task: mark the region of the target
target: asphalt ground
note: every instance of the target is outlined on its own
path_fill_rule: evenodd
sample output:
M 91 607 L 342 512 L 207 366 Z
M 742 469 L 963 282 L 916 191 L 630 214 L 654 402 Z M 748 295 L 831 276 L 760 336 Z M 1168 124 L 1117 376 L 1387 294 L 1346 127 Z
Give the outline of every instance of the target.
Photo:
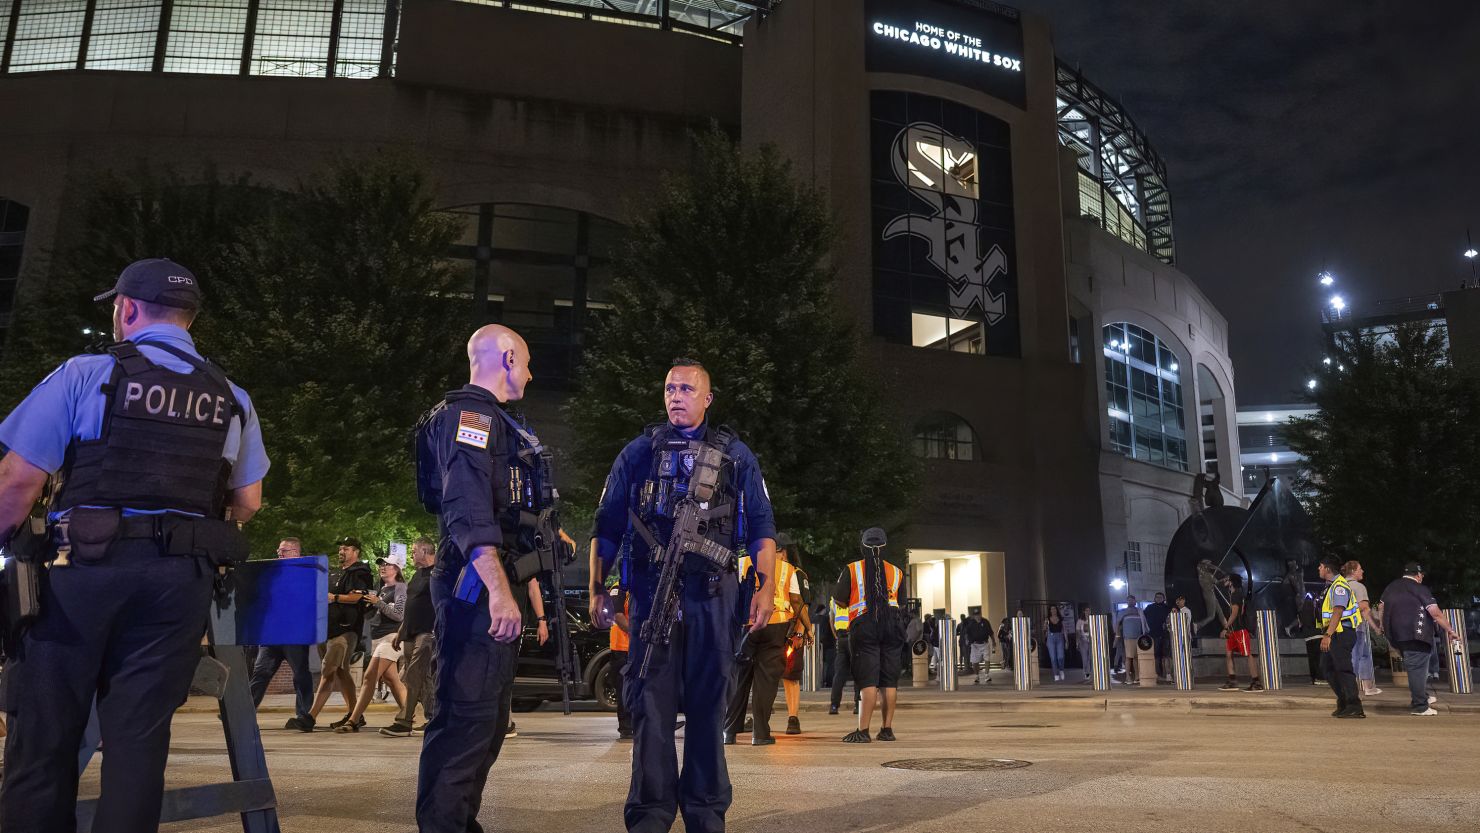
M 728 828 L 737 833 L 783 831 L 866 833 L 873 831 L 1172 831 L 1474 831 L 1480 828 L 1480 715 L 1472 699 L 1440 693 L 1441 716 L 1408 717 L 1405 694 L 1390 689 L 1369 704 L 1367 720 L 1332 720 L 1329 690 L 1307 686 L 1260 694 L 1208 690 L 1184 694 L 1162 687 L 1097 693 L 1069 683 L 1021 694 L 997 686 L 984 690 L 967 684 L 962 691 L 904 690 L 895 743 L 843 744 L 852 715 L 829 716 L 817 695 L 807 695 L 800 736 L 779 735 L 776 746 L 750 747 L 746 734 L 727 754 L 736 794 Z M 480 820 L 486 830 L 519 833 L 620 831 L 632 745 L 616 740 L 614 715 L 588 710 L 567 717 L 548 708 L 516 715 L 519 736 L 509 741 L 492 773 Z M 372 731 L 391 720 L 388 706 L 372 707 L 367 731 L 348 735 L 287 731 L 273 697 L 259 718 L 285 832 L 412 830 L 418 738 L 391 739 Z M 196 701 L 176 717 L 168 781 L 171 786 L 200 785 L 228 777 L 219 725 L 206 703 Z M 168 824 L 164 830 L 240 831 L 234 818 Z M 96 770 L 84 776 L 83 795 L 97 794 Z M 940 771 L 941 759 L 959 759 L 965 771 Z M 924 770 L 886 767 L 896 761 L 923 761 Z M 999 759 L 1027 765 L 1000 769 Z

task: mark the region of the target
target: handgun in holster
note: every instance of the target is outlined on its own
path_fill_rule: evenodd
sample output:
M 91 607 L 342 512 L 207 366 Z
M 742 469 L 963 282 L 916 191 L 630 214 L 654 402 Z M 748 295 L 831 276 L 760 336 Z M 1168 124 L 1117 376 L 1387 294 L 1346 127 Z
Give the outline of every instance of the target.
M 28 517 L 13 534 L 6 548 L 9 556 L 4 571 L 3 619 L 8 640 L 13 639 L 41 614 L 42 584 L 45 575 L 44 564 L 47 554 L 47 537 L 45 517 Z

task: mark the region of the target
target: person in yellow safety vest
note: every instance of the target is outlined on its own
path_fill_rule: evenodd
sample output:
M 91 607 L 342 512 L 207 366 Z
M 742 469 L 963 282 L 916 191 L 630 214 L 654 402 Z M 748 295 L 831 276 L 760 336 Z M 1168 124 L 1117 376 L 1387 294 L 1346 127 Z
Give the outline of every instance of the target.
M 834 599 L 829 599 L 828 604 L 831 615 L 831 623 L 836 639 L 836 648 L 831 685 L 829 715 L 838 714 L 844 685 L 852 679 L 852 669 L 848 609 L 844 606 L 840 606 Z M 858 714 L 858 691 L 855 685 L 853 714 Z
M 765 626 L 751 634 L 748 642 L 750 658 L 741 660 L 737 667 L 737 681 L 728 706 L 723 742 L 728 745 L 735 744 L 737 735 L 743 731 L 747 712 L 753 711 L 752 745 L 767 745 L 775 743 L 769 723 L 780 681 L 785 669 L 785 652 L 788 632 L 795 614 L 793 605 L 801 602 L 796 569 L 786 556 L 795 545 L 786 533 L 779 533 L 776 539 L 774 608 Z M 739 573 L 742 581 L 756 581 L 749 556 L 739 558 Z
M 785 733 L 789 735 L 801 734 L 799 719 L 801 677 L 805 664 L 804 657 L 805 647 L 813 643 L 813 634 L 808 607 L 804 601 L 808 586 L 808 580 L 804 571 L 797 567 L 789 591 L 791 608 L 793 616 L 788 626 L 782 682 L 788 715 Z M 785 555 L 788 562 L 799 563 L 799 554 L 792 549 Z
M 630 639 L 628 631 L 630 598 L 617 586 L 613 586 L 609 592 L 612 599 L 613 623 L 609 630 L 609 646 L 612 656 L 605 669 L 607 684 L 614 692 L 617 709 L 618 733 L 619 739 L 630 740 L 633 736 L 631 716 L 624 701 L 622 686 L 624 668 L 627 662 Z
M 882 724 L 876 738 L 882 741 L 895 741 L 892 723 L 897 704 L 897 686 L 904 643 L 904 626 L 899 605 L 904 571 L 882 558 L 882 551 L 887 542 L 884 531 L 874 526 L 863 533 L 861 543 L 864 558 L 847 565 L 834 588 L 833 598 L 848 605 L 849 635 L 855 684 L 861 694 L 858 728 L 843 738 L 846 743 L 870 743 L 869 727 L 874 709 L 882 698 Z
M 1322 669 L 1337 699 L 1337 709 L 1331 714 L 1339 718 L 1364 718 L 1365 715 L 1358 691 L 1352 654 L 1357 640 L 1357 631 L 1362 621 L 1362 615 L 1348 581 L 1340 572 L 1340 560 L 1328 556 L 1320 562 L 1319 573 L 1322 579 L 1329 582 L 1316 609 L 1318 629 L 1324 633 L 1320 643 Z

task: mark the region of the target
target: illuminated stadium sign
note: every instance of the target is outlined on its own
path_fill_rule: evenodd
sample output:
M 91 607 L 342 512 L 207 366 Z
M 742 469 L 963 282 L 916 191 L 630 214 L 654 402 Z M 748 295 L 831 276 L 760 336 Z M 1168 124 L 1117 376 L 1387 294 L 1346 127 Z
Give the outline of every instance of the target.
M 971 87 L 1023 107 L 1025 102 L 1021 27 L 1017 20 L 985 8 L 978 9 L 940 0 L 868 0 L 866 7 L 866 68 L 873 72 L 889 72 L 933 77 Z

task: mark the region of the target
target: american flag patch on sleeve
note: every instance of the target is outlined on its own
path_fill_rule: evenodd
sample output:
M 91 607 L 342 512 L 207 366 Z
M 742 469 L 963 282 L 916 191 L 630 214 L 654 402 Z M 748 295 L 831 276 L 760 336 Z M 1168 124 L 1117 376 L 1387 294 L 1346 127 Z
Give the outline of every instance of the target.
M 456 442 L 472 446 L 481 449 L 487 449 L 491 427 L 491 416 L 484 414 L 465 410 L 460 413 Z

